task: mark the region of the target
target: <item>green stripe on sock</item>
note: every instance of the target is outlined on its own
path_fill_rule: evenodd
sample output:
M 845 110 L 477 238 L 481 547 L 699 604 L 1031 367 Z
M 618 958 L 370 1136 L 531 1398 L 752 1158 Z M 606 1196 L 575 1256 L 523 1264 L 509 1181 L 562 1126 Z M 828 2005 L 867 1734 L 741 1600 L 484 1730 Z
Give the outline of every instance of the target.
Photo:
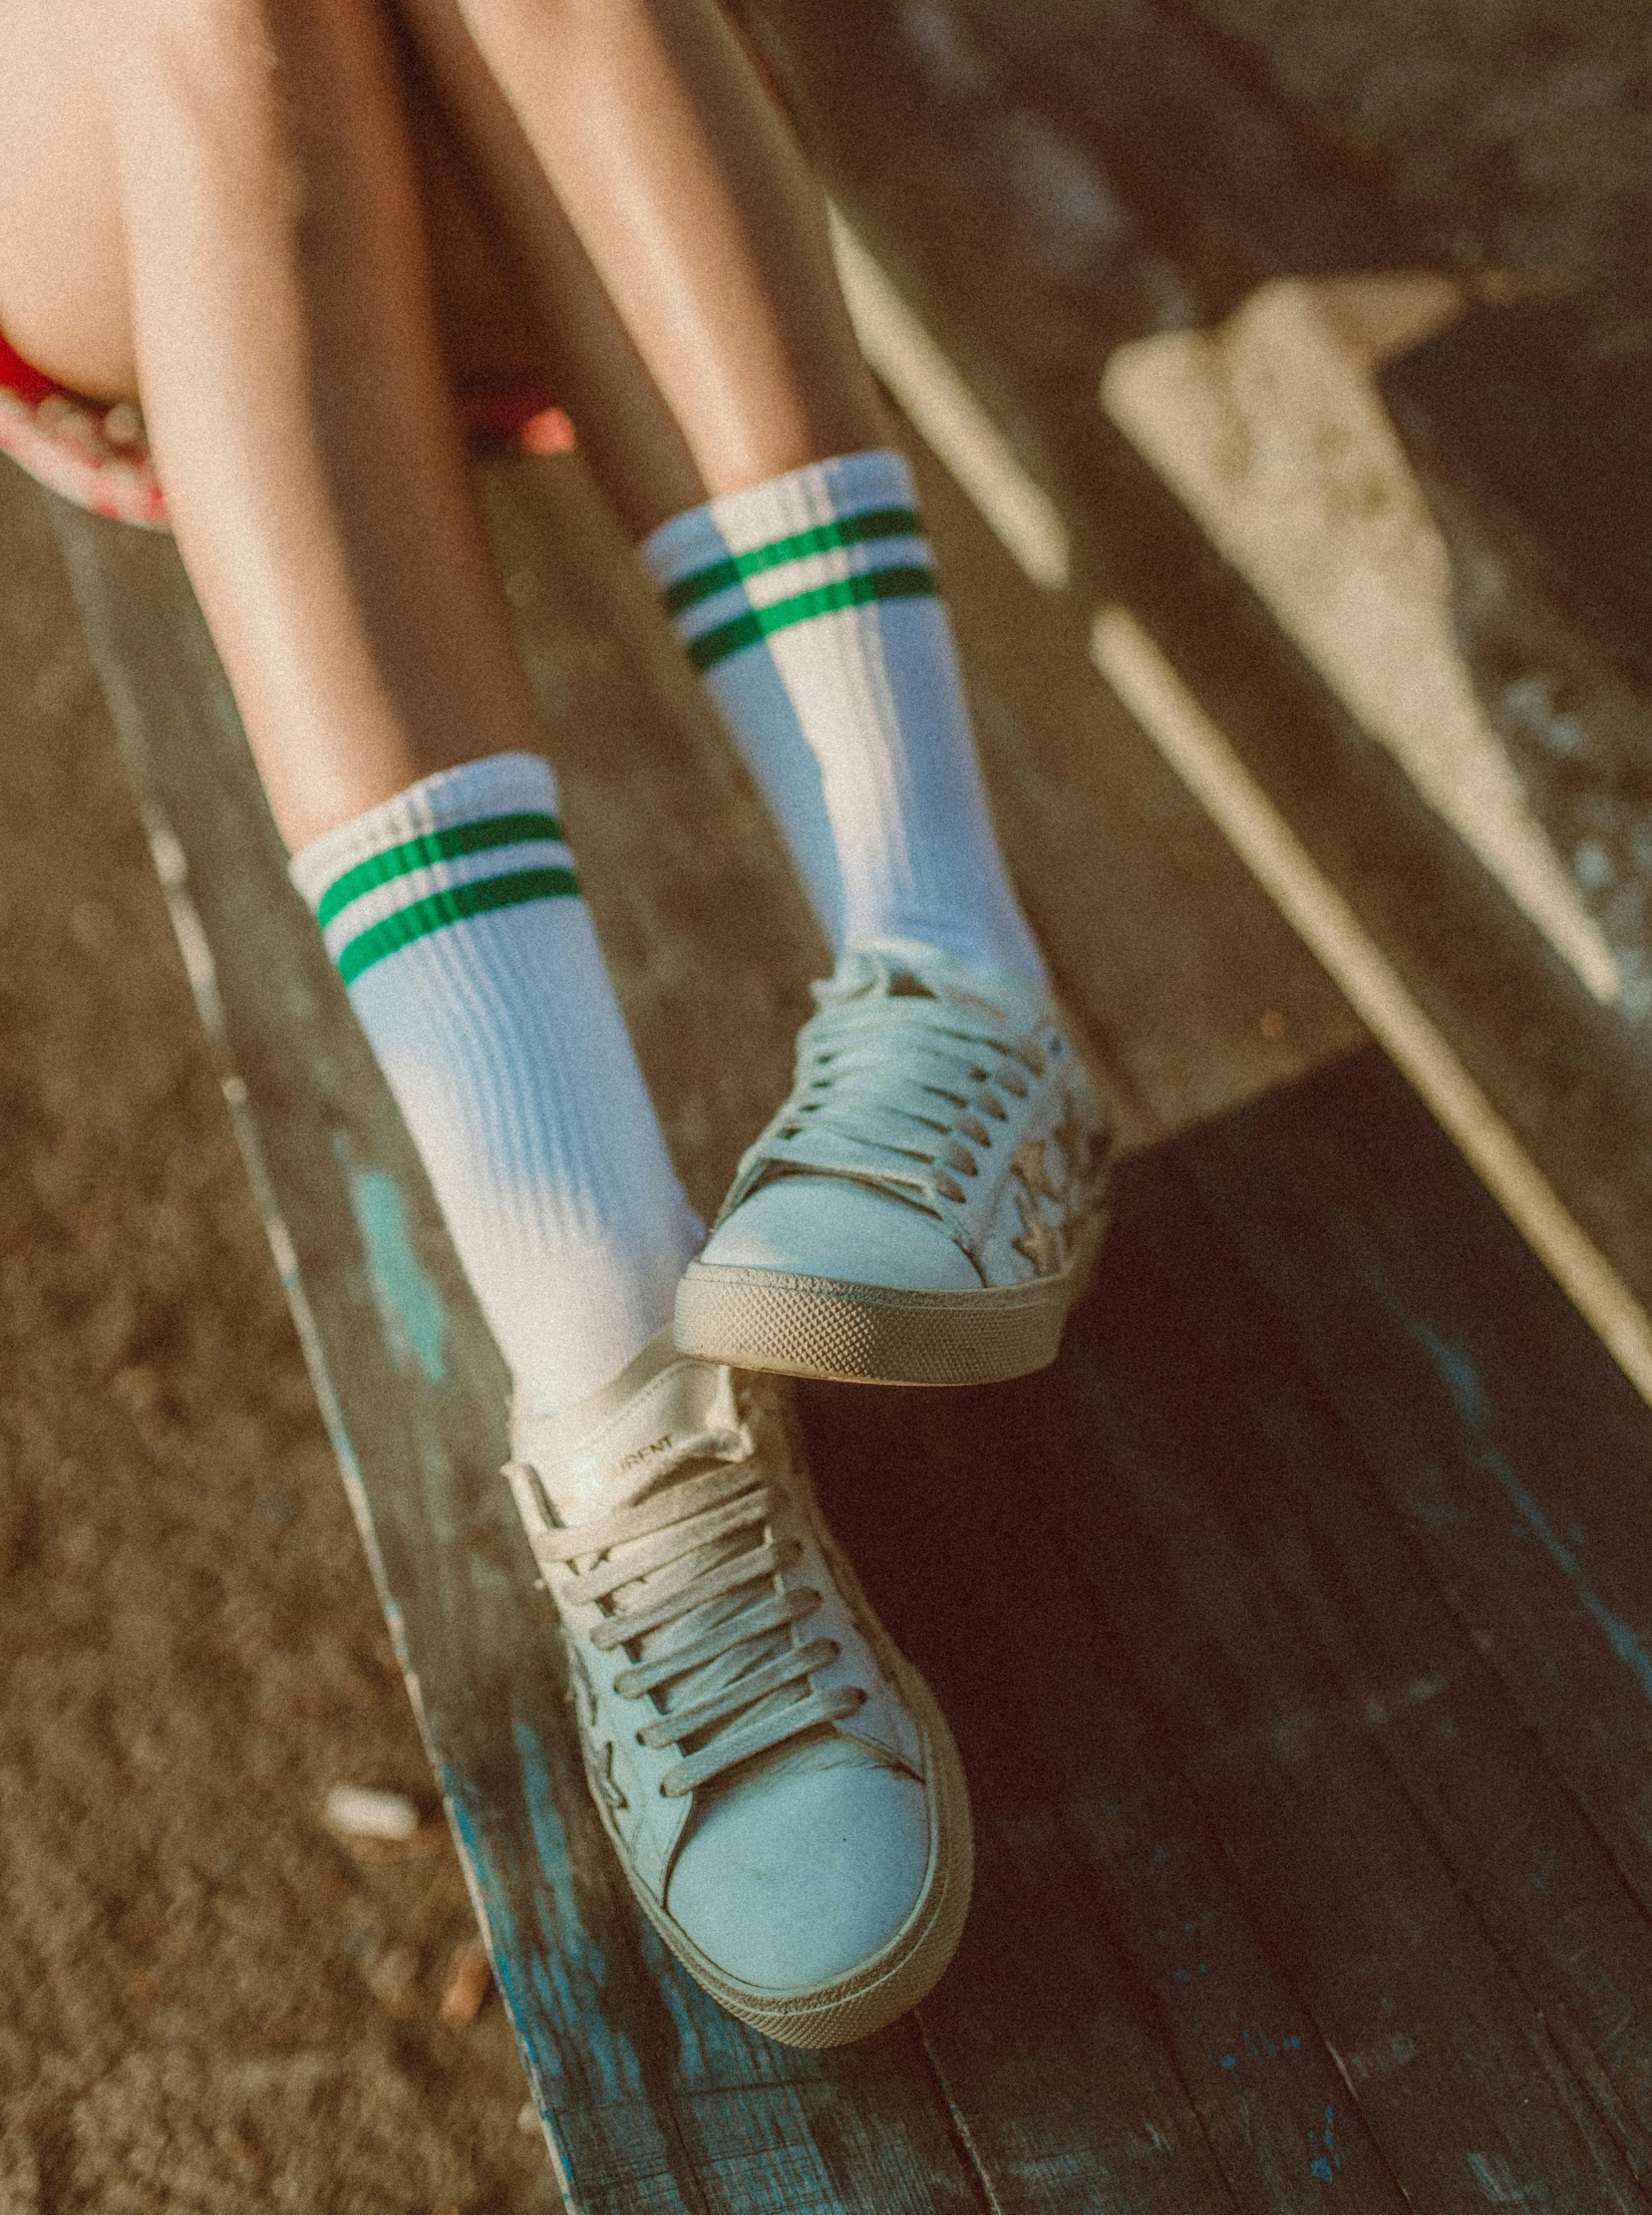
M 688 652 L 696 668 L 703 674 L 726 659 L 774 633 L 817 616 L 880 600 L 934 596 L 934 576 L 928 567 L 902 566 L 867 573 L 828 583 L 767 606 L 754 609 L 734 621 L 711 630 L 689 643 Z
M 572 870 L 558 867 L 511 872 L 446 888 L 393 913 L 345 944 L 337 958 L 337 967 L 347 985 L 374 963 L 444 926 L 488 912 L 544 899 L 577 896 L 578 887 Z
M 526 811 L 473 820 L 440 829 L 385 849 L 347 870 L 325 893 L 316 913 L 322 927 L 356 898 L 399 877 L 438 862 L 531 840 L 563 841 L 563 829 L 557 818 L 543 811 Z
M 862 511 L 722 559 L 677 581 L 664 592 L 664 606 L 673 616 L 753 575 L 794 560 L 883 538 L 922 535 L 921 520 L 911 508 L 900 506 Z

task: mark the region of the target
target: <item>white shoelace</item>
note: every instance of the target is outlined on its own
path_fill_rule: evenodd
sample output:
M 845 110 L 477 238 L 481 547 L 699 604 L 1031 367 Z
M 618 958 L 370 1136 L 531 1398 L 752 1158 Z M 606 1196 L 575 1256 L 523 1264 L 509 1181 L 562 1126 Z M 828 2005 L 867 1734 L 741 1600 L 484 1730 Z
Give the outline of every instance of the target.
M 855 1713 L 867 1696 L 851 1686 L 817 1692 L 808 1685 L 811 1673 L 836 1659 L 838 1644 L 825 1636 L 799 1645 L 794 1627 L 824 1603 L 814 1587 L 786 1588 L 785 1576 L 802 1552 L 798 1539 L 773 1532 L 792 1506 L 783 1485 L 756 1463 L 755 1442 L 745 1428 L 689 1434 L 660 1457 L 660 1479 L 643 1500 L 574 1527 L 548 1532 L 540 1547 L 574 1571 L 561 1595 L 573 1605 L 597 1604 L 608 1612 L 589 1638 L 598 1651 L 632 1648 L 639 1658 L 616 1674 L 614 1688 L 624 1699 L 654 1699 L 663 1712 L 637 1732 L 638 1741 L 656 1750 L 675 1743 L 684 1756 L 665 1773 L 659 1789 L 668 1797 L 683 1796 L 757 1753 Z
M 978 1176 L 977 1151 L 993 1144 L 992 1123 L 1006 1124 L 1029 1095 L 1028 1079 L 1046 1075 L 1046 1054 L 1035 1039 L 1018 1036 L 994 1010 L 949 998 L 897 990 L 840 997 L 817 987 L 823 1005 L 799 1035 L 797 1077 L 789 1100 L 744 1159 L 726 1213 L 772 1168 L 842 1173 L 924 1207 L 958 1233 L 954 1210 L 967 1209 L 971 1196 L 960 1179 Z

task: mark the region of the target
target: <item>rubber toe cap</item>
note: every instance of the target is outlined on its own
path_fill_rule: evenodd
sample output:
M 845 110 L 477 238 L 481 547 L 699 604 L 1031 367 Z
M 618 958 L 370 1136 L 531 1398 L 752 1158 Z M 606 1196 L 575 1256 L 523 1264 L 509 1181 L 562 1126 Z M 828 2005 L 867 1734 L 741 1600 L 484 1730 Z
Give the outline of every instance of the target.
M 732 1979 L 766 1990 L 795 1990 L 846 1975 L 874 1957 L 901 1928 L 920 1898 L 930 1853 L 924 1789 L 913 1777 L 879 1764 L 856 1762 L 740 1781 L 715 1799 L 682 1848 L 668 1885 L 666 1910 L 704 1956 Z

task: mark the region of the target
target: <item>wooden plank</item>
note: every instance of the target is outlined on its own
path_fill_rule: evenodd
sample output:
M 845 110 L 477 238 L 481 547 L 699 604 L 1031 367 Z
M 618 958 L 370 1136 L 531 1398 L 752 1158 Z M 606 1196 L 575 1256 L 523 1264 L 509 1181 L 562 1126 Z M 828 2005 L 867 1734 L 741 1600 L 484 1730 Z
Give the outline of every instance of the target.
M 942 1397 L 812 1390 L 805 1405 L 815 1460 L 834 1516 L 878 1603 L 922 1662 L 954 1717 L 971 1781 L 981 1853 L 976 1909 L 958 1964 L 923 2012 L 930 2047 L 1001 2203 L 1041 2207 L 1238 2206 L 1265 2215 L 1321 2204 L 1326 2108 L 1337 2109 L 1338 2190 L 1367 2215 L 1404 2204 L 1312 2025 L 1311 2012 L 1239 1901 L 1209 1820 L 1178 1772 L 1174 1748 L 1131 1688 L 1129 1659 L 1094 1601 L 1077 1548 L 1095 1478 L 1095 1447 L 1056 1379 Z
M 1364 183 L 1312 143 L 1283 104 L 1195 21 L 1156 0 L 1065 0 L 1031 11 L 1006 0 L 942 0 L 918 13 L 845 0 L 827 17 L 799 0 L 742 0 L 741 12 L 833 184 L 939 329 L 964 346 L 969 368 L 1027 448 L 1055 463 L 1056 480 L 1089 447 L 1085 426 L 1103 363 L 1119 342 L 1176 324 L 1219 320 L 1263 278 L 1407 265 L 1400 231 Z
M 1266 1294 L 1192 1185 L 1163 1179 L 1155 1186 L 1156 1230 L 1168 1267 L 1199 1257 L 1182 1277 L 1190 1328 L 1219 1348 L 1224 1390 L 1265 1451 L 1231 1456 L 1232 1490 L 1223 1501 L 1239 1546 L 1266 1565 L 1334 1678 L 1342 1712 L 1370 1738 L 1496 1946 L 1640 2176 L 1652 2169 L 1652 1926 L 1554 1767 L 1545 1760 L 1467 1622 L 1431 1577 L 1426 1548 L 1390 1509 L 1362 1448 L 1363 1434 L 1335 1420 L 1320 1394 L 1302 1395 L 1289 1342 L 1295 1292 Z M 1248 1198 L 1248 1182 L 1215 1135 L 1198 1152 L 1198 1184 Z M 1315 1136 L 1333 1136 L 1335 1108 L 1353 1107 L 1354 1091 L 1343 1073 L 1319 1092 Z M 1392 1076 L 1367 1064 L 1357 1109 L 1364 1132 L 1372 1092 L 1392 1087 Z M 1456 1241 L 1430 1186 L 1429 1224 L 1447 1247 Z M 1380 1330 L 1364 1361 L 1394 1377 Z M 1302 1098 L 1276 1105 L 1276 1125 L 1304 1116 Z M 1307 1146 L 1293 1149 L 1294 1175 L 1313 1174 Z M 1564 1363 L 1548 1378 L 1549 1390 L 1568 1381 Z M 1407 1165 L 1408 1188 L 1420 1184 L 1415 1154 Z
M 1384 385 L 1404 426 L 1413 426 L 1459 489 L 1478 495 L 1539 561 L 1546 582 L 1586 625 L 1609 641 L 1608 656 L 1634 674 L 1643 704 L 1652 680 L 1652 495 L 1645 414 L 1652 378 L 1645 347 L 1614 359 L 1601 343 L 1600 318 L 1573 299 L 1534 299 L 1495 308 L 1482 306 L 1394 366 Z M 1619 797 L 1600 776 L 1601 764 L 1588 763 L 1587 774 L 1607 798 Z
M 999 54 L 952 5 L 893 11 L 870 0 L 842 0 L 828 15 L 794 0 L 739 0 L 737 11 L 831 189 L 926 325 L 962 363 L 974 388 L 1038 480 L 1052 491 L 1069 488 L 1099 430 L 1093 395 L 1113 346 L 1176 319 L 1196 320 L 1205 306 L 1101 165 L 1049 125 Z
M 564 1711 L 563 1679 L 533 1570 L 496 1468 L 503 1451 L 504 1379 L 449 1248 L 426 1183 L 308 919 L 293 894 L 220 672 L 169 543 L 56 507 L 53 516 L 241 1141 L 526 2068 L 572 2207 L 599 2210 L 964 2210 L 980 2205 L 976 2182 L 910 2025 L 833 2056 L 793 2055 L 732 2023 L 668 1962 L 642 1926 L 604 1844 Z
M 1020 95 L 1088 149 L 1195 294 L 1202 319 L 1270 275 L 1342 274 L 1351 269 L 1409 265 L 1404 231 L 1359 168 L 1316 136 L 1235 40 L 1223 38 L 1189 10 L 1154 0 L 1057 0 L 1035 12 L 1018 9 L 1011 0 L 948 0 L 950 7 L 1009 76 Z
M 1058 1811 L 1035 1797 L 1037 1777 L 1024 1772 L 1015 1802 L 983 1795 L 979 1758 L 967 1753 L 978 1826 L 976 1897 L 959 1958 L 922 2013 L 929 2052 L 958 2112 L 996 2208 L 1012 2215 L 1216 2215 L 1232 2204 L 1198 2118 L 1109 1926 L 1106 1904 L 1064 1832 Z
M 1222 1318 L 1244 1291 L 1222 1250 L 1167 1241 L 1159 1199 L 1210 1139 L 1200 1136 L 1136 1167 L 1097 1297 L 1070 1338 L 1062 1370 L 1093 1454 L 1096 1482 L 1084 1532 L 1094 1609 L 1114 1620 L 1140 1685 L 1223 1844 L 1247 1909 L 1302 1998 L 1402 2188 L 1425 2205 L 1465 2205 L 1473 2191 L 1566 2210 L 1641 2205 L 1632 2175 L 1531 2003 L 1512 1978 L 1325 1663 L 1271 1554 L 1281 1509 L 1273 1475 L 1282 1441 L 1260 1430 L 1234 1386 Z M 1276 1330 L 1267 1373 L 1272 1394 L 1312 1400 L 1314 1382 Z M 1332 1514 L 1349 1479 L 1338 1462 L 1315 1459 L 1298 1477 L 1325 1490 Z M 1245 1112 L 1251 1126 L 1277 1110 L 1273 1100 Z
M 1406 228 L 1415 263 L 1490 273 L 1493 298 L 1527 290 L 1511 307 L 1474 317 L 1426 349 L 1412 392 L 1433 433 L 1450 439 L 1455 482 L 1483 487 L 1516 529 L 1540 553 L 1552 583 L 1593 624 L 1604 618 L 1616 657 L 1652 678 L 1652 567 L 1647 558 L 1651 351 L 1644 322 L 1646 230 L 1652 199 L 1622 63 L 1644 40 L 1644 20 L 1633 0 L 1556 13 L 1537 0 L 1491 11 L 1469 7 L 1409 19 L 1403 36 L 1386 8 L 1293 10 L 1287 16 L 1248 0 L 1193 0 L 1193 9 L 1239 73 L 1288 114 L 1297 137 L 1368 187 Z M 1574 753 L 1568 765 L 1608 800 L 1619 793 Z M 1566 150 L 1558 161 L 1540 158 L 1545 145 Z
M 1269 1131 L 1236 1117 L 1203 1179 L 1209 1198 L 1250 1267 L 1288 1315 L 1292 1337 L 1381 1481 L 1412 1542 L 1645 1908 L 1652 1912 L 1652 1813 L 1645 1782 L 1652 1745 L 1652 1582 L 1644 1542 L 1646 1477 L 1652 1469 L 1652 1416 L 1504 1221 L 1486 1210 L 1478 1185 L 1390 1075 L 1361 1067 L 1360 1080 L 1328 1071 L 1305 1090 L 1301 1111 Z M 1420 1225 L 1404 1200 L 1413 1188 L 1429 1192 L 1431 1215 Z

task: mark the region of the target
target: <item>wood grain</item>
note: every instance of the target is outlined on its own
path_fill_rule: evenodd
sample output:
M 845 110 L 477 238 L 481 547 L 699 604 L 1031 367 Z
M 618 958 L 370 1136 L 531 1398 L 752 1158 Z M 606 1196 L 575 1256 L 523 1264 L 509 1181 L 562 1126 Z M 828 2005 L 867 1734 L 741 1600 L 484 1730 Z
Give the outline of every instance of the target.
M 1112 1615 L 1164 1731 L 1175 1738 L 1252 1915 L 1264 1924 L 1397 2177 L 1419 2200 L 1447 2204 L 1484 2170 L 1547 2206 L 1636 2205 L 1637 2132 L 1623 2132 L 1629 2162 L 1613 2145 L 1589 2090 L 1608 2074 L 1597 2058 L 1573 2073 L 1547 2015 L 1566 1988 L 1527 1951 L 1518 1976 L 1488 1927 L 1501 1818 L 1566 1841 L 1579 1904 L 1592 1900 L 1602 1950 L 1629 1987 L 1644 1938 L 1602 1857 L 1565 1808 L 1554 1777 L 1532 1776 L 1532 1744 L 1491 1710 L 1472 1743 L 1453 1742 L 1467 1773 L 1454 1802 L 1485 1824 L 1467 1852 L 1482 1861 L 1473 1878 L 1447 1860 L 1444 1825 L 1432 1837 L 1420 1811 L 1431 1803 L 1414 1765 L 1399 1776 L 1380 1723 L 1473 1675 L 1473 1645 L 1461 1625 L 1436 1622 L 1415 1670 L 1361 1632 L 1364 1550 L 1380 1587 L 1395 1529 L 1357 1522 L 1359 1460 L 1341 1426 L 1319 1416 L 1315 1380 L 1292 1348 L 1293 1305 L 1316 1271 L 1300 1264 L 1274 1310 L 1246 1313 L 1256 1295 L 1223 1243 L 1178 1202 L 1171 1154 L 1143 1174 L 1104 1289 L 1067 1359 L 1106 1472 L 1095 1518 L 1097 1602 Z M 1319 1143 L 1331 1151 L 1328 1095 L 1341 1088 L 1343 1156 L 1361 1150 L 1371 1093 L 1387 1082 L 1411 1126 L 1403 1179 L 1386 1183 L 1390 1233 L 1423 1250 L 1504 1230 L 1478 1191 L 1472 1216 L 1452 1222 L 1416 1165 L 1433 1134 L 1411 1099 L 1371 1056 L 1310 1082 Z M 1331 1194 L 1312 1185 L 1313 1149 L 1282 1144 L 1299 1210 L 1320 1226 L 1337 1218 Z M 1403 1381 L 1368 1341 L 1359 1356 L 1375 1397 L 1403 1398 Z M 1183 1152 L 1188 1165 L 1219 1157 L 1231 1123 Z M 1585 1998 L 1573 1977 L 1569 2000 L 1605 2032 L 1604 1993 Z M 1566 1315 L 1553 1287 L 1537 1286 L 1524 1314 Z M 1295 1100 L 1249 1111 L 1291 1130 Z M 1637 2097 L 1641 2067 L 1630 2058 L 1614 2098 Z M 1411 1600 L 1404 1569 L 1392 1570 L 1401 1607 Z M 1317 1522 L 1305 1529 L 1298 1501 L 1312 1496 Z
M 1218 1833 L 1179 1770 L 1175 1746 L 1134 1691 L 1128 1653 L 1095 1603 L 1084 1561 L 1096 1475 L 1096 1447 L 1056 1373 L 1009 1387 L 936 1396 L 813 1390 L 806 1402 L 813 1454 L 831 1513 L 887 1621 L 924 1668 L 952 1716 L 972 1782 L 981 1868 L 975 1913 L 957 1964 L 921 2015 L 944 2082 L 963 2111 L 988 2180 L 1005 2205 L 1282 2209 L 1317 2206 L 1326 2105 L 1344 2106 L 1343 2085 L 1301 1995 L 1280 1972 L 1265 1916 L 1247 1914 L 1226 1865 Z M 1338 2136 L 1339 2186 L 1360 2208 L 1397 2209 L 1402 2202 L 1371 2139 L 1354 2116 Z

